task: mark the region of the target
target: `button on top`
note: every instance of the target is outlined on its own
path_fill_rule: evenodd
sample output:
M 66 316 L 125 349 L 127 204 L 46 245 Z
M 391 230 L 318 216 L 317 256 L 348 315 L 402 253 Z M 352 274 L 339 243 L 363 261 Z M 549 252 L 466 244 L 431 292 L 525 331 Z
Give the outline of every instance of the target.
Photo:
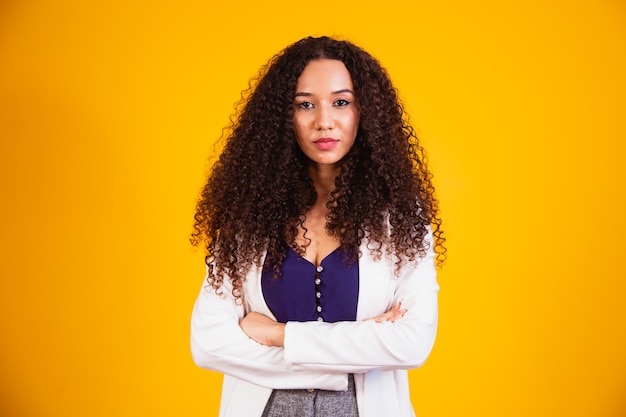
M 318 272 L 322 272 L 323 270 L 323 268 L 320 264 L 319 267 L 318 265 L 316 269 L 317 271 Z

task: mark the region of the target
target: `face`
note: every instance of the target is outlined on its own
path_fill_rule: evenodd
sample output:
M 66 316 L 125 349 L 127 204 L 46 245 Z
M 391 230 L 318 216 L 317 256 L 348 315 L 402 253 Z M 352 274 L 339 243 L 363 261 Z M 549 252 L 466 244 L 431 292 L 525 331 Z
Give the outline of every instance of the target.
M 300 148 L 313 164 L 324 165 L 337 165 L 348 153 L 355 141 L 359 123 L 359 107 L 355 96 L 351 76 L 342 61 L 328 59 L 313 60 L 307 65 L 298 79 L 294 101 L 294 113 L 293 120 L 296 139 Z

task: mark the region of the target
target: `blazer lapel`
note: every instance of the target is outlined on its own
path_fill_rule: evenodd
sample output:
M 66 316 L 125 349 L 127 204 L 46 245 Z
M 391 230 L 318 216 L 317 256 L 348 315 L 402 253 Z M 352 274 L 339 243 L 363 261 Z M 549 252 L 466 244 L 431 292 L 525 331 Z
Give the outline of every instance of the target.
M 359 259 L 359 291 L 357 313 L 357 320 L 361 320 L 379 315 L 383 313 L 392 307 L 393 299 L 393 280 L 395 277 L 392 270 L 393 266 L 387 257 L 383 254 L 381 258 L 377 261 L 373 259 L 367 246 L 367 242 L 364 241 L 361 246 L 361 256 Z

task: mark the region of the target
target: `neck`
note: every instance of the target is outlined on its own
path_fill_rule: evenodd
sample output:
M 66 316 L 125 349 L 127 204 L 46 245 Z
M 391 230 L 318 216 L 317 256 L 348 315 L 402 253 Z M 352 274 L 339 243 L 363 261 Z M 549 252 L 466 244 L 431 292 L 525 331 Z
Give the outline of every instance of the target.
M 329 165 L 309 164 L 309 174 L 312 180 L 318 195 L 318 199 L 327 199 L 330 194 L 335 188 L 335 180 L 341 170 L 339 165 Z

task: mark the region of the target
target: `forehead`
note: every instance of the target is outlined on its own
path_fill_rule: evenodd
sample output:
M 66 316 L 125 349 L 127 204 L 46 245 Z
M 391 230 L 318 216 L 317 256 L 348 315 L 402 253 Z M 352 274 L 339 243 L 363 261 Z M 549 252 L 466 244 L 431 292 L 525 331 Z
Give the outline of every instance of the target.
M 337 91 L 347 89 L 353 90 L 352 79 L 348 70 L 342 61 L 330 59 L 318 59 L 308 63 L 298 79 L 297 88 L 298 91 L 309 90 L 314 91 L 314 90 L 322 92 L 327 91 Z

